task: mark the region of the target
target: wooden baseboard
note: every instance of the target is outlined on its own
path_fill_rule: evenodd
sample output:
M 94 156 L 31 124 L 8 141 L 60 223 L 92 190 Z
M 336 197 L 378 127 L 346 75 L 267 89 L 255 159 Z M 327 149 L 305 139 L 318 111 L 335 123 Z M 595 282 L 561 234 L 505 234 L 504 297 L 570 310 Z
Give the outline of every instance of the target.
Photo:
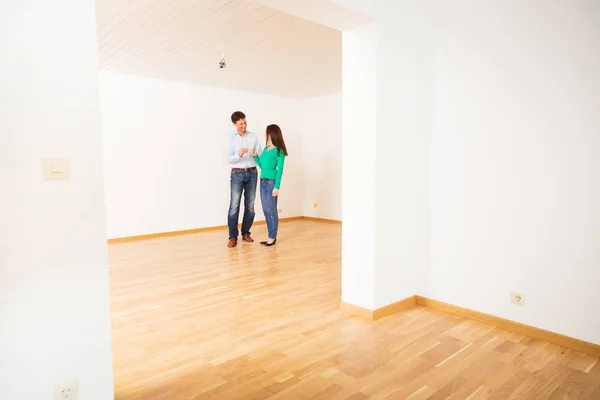
M 383 307 L 377 309 L 373 311 L 373 320 L 375 320 L 389 316 L 403 310 L 410 309 L 416 305 L 416 296 L 411 296 L 404 299 L 393 303 Z
M 546 330 L 527 325 L 510 320 L 457 306 L 421 296 L 416 296 L 416 304 L 465 318 L 479 321 L 503 329 L 548 342 L 597 357 L 600 357 L 600 345 L 588 342 Z
M 312 221 L 328 223 L 336 224 L 341 225 L 343 221 L 339 220 L 329 219 L 313 217 L 305 216 L 303 216 L 302 219 Z
M 176 236 L 185 235 L 218 230 L 227 229 L 227 225 L 220 226 L 215 226 L 176 231 L 164 232 L 142 235 L 108 239 L 108 244 L 113 244 L 160 238 Z M 279 222 L 287 222 L 301 220 L 305 217 L 300 216 L 296 217 L 281 218 Z M 267 223 L 263 220 L 259 221 L 255 221 L 253 225 L 263 225 Z
M 345 311 L 365 319 L 373 321 L 391 315 L 400 311 L 408 309 L 416 305 L 416 296 L 411 296 L 402 300 L 374 310 L 372 310 L 344 302 L 341 303 L 340 308 Z
M 372 321 L 373 319 L 373 310 L 372 310 L 351 304 L 352 303 L 341 302 L 340 307 L 342 310 L 367 320 Z
M 459 316 L 466 319 L 476 320 L 511 332 L 517 333 L 540 340 L 555 344 L 569 349 L 588 354 L 596 357 L 600 357 L 600 345 L 584 341 L 564 335 L 520 323 L 510 320 L 457 306 L 439 301 L 416 295 L 407 298 L 378 309 L 372 310 L 344 302 L 342 302 L 340 308 L 345 311 L 352 314 L 368 320 L 373 321 L 413 307 L 416 305 L 431 308 L 440 311 Z

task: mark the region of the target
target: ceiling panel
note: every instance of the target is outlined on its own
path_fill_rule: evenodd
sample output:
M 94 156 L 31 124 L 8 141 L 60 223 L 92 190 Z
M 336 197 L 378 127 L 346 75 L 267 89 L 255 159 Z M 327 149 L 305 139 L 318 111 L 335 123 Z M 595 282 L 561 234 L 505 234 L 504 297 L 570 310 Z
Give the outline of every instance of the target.
M 220 87 L 294 97 L 308 97 L 341 91 L 341 32 L 264 6 L 256 2 L 247 0 L 97 0 L 98 42 L 101 69 Z M 218 64 L 224 55 L 228 68 L 220 69 Z

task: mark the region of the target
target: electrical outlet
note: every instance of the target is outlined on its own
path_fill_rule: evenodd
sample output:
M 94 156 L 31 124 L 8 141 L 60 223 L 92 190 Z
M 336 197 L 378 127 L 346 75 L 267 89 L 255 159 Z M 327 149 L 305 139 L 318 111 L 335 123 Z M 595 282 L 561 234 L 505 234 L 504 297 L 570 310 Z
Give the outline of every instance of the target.
M 525 297 L 522 293 L 516 292 L 511 292 L 511 303 L 514 304 L 522 306 L 526 305 L 525 304 Z
M 318 204 L 317 203 L 313 203 L 313 208 L 317 208 L 318 206 Z
M 78 380 L 71 380 L 73 381 L 64 382 L 55 386 L 55 393 L 54 400 L 78 400 L 79 398 L 78 393 L 79 395 Z
M 278 208 L 278 214 L 281 214 L 282 212 L 282 208 Z

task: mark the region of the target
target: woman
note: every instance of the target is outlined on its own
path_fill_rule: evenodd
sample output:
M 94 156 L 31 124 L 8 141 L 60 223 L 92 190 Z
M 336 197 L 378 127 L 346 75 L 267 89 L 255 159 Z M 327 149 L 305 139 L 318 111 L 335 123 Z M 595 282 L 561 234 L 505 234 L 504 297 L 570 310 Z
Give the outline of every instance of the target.
M 266 146 L 259 158 L 254 149 L 251 154 L 261 170 L 260 179 L 260 188 L 261 202 L 267 225 L 268 231 L 268 240 L 260 242 L 264 246 L 272 246 L 277 242 L 278 224 L 278 216 L 277 201 L 283 172 L 285 157 L 288 155 L 280 126 L 273 124 L 266 127 Z

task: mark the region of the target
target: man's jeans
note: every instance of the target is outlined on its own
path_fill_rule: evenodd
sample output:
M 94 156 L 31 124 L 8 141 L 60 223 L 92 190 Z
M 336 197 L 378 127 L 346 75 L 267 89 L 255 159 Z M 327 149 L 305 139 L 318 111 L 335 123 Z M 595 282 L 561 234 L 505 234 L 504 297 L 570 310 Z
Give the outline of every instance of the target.
M 244 193 L 244 214 L 242 224 L 242 236 L 250 235 L 250 230 L 254 220 L 255 215 L 254 206 L 257 184 L 257 169 L 244 171 L 232 169 L 230 181 L 230 203 L 228 215 L 229 239 L 237 239 L 239 234 L 238 228 L 240 207 L 242 192 Z
M 260 188 L 262 206 L 268 230 L 268 238 L 273 239 L 277 239 L 278 227 L 278 216 L 277 203 L 278 197 L 273 197 L 273 192 L 275 181 L 271 179 L 261 179 Z

